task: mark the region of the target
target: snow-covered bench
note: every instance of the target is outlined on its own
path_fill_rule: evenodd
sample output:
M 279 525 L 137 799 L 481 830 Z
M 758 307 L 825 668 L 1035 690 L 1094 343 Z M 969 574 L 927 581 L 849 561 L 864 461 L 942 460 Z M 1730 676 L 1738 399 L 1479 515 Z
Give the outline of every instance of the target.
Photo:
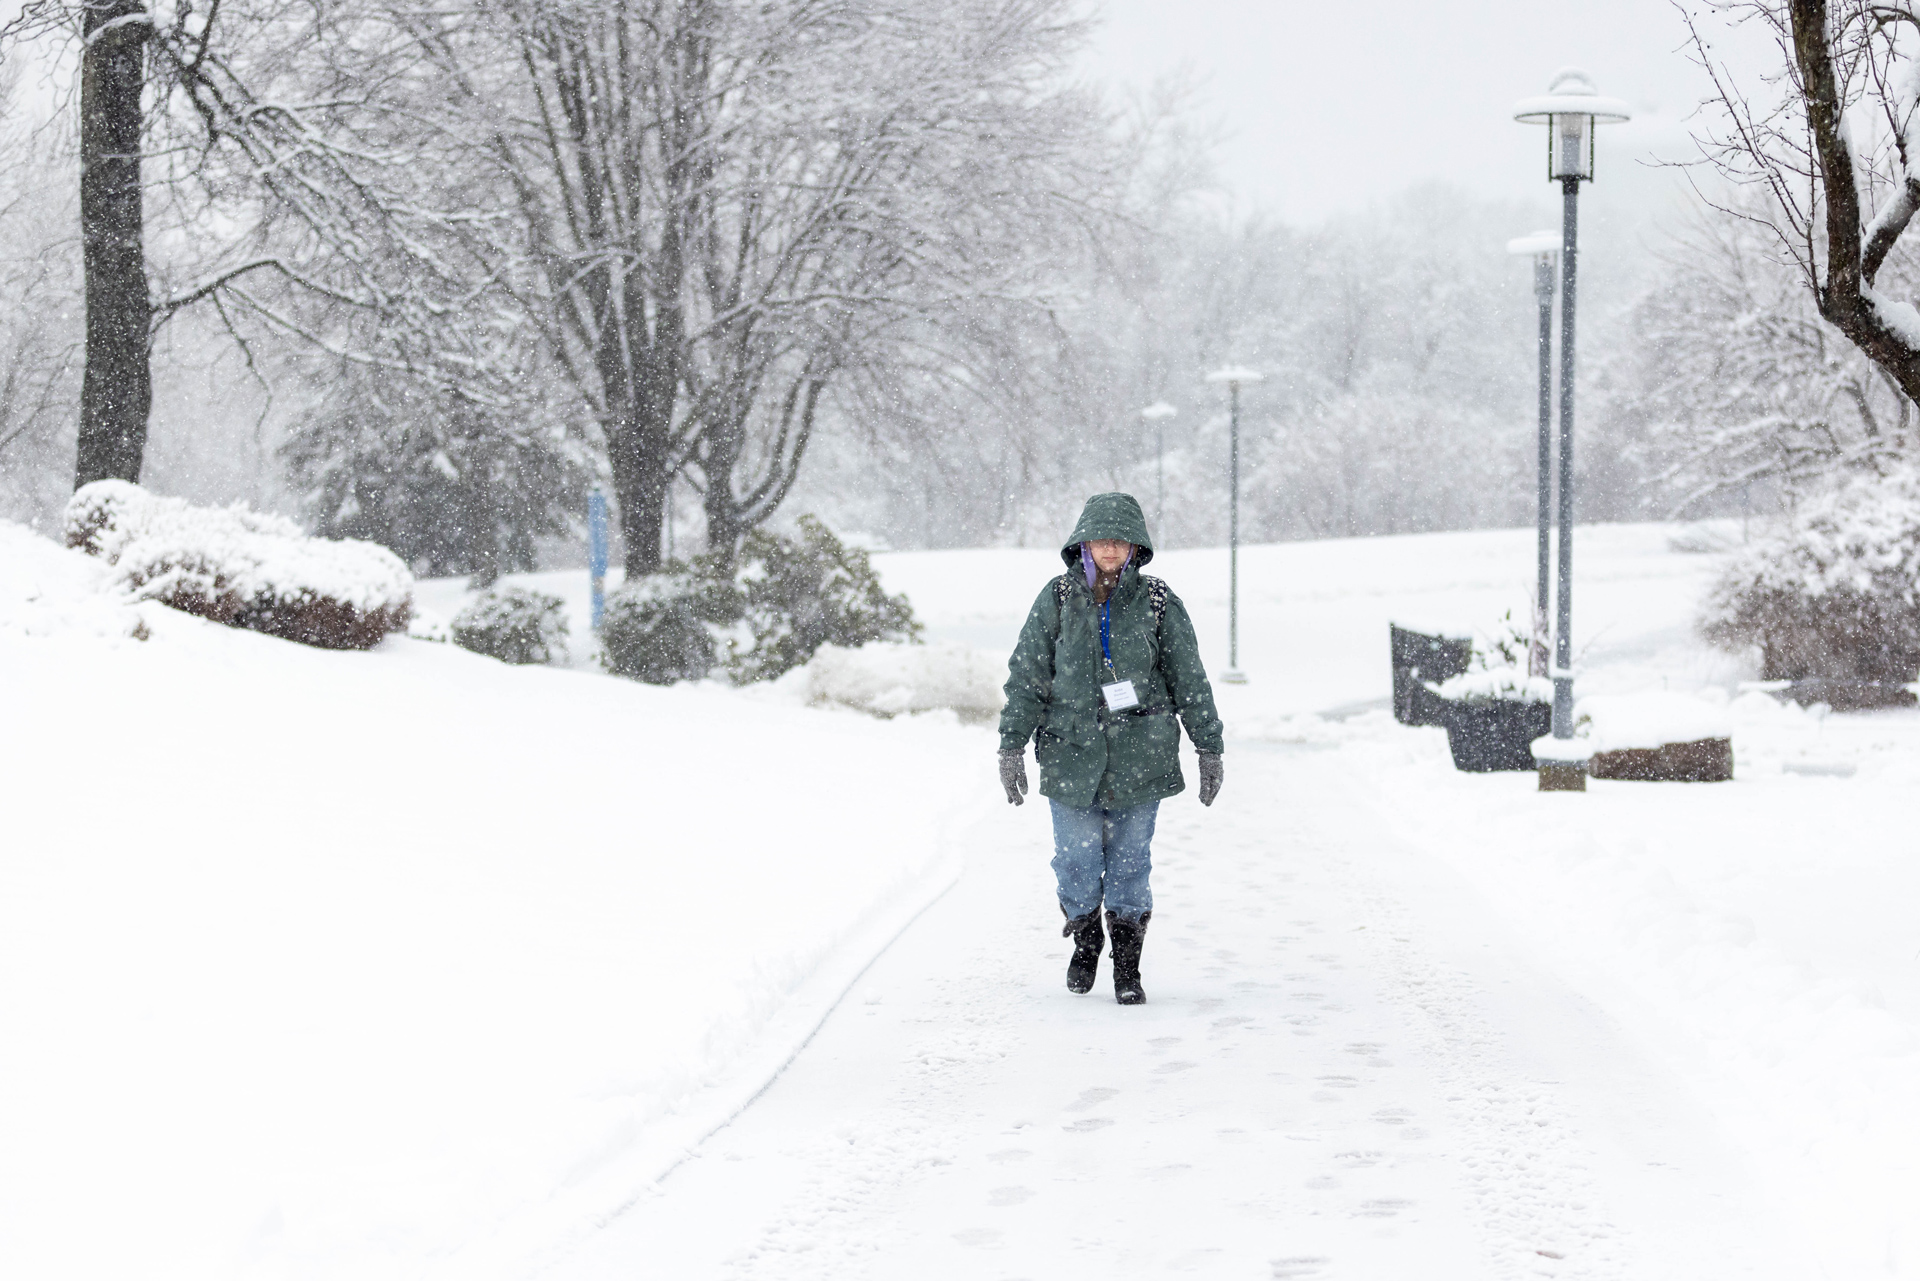
M 1597 695 L 1583 698 L 1576 708 L 1576 741 L 1591 751 L 1587 771 L 1592 778 L 1646 781 L 1730 781 L 1733 776 L 1733 751 L 1725 709 L 1687 694 L 1645 693 L 1632 695 Z M 1534 753 L 1542 758 L 1553 749 L 1550 743 Z
M 105 560 L 114 567 L 113 582 L 134 598 L 153 600 L 211 620 L 325 648 L 366 649 L 409 623 L 414 578 L 404 563 L 388 549 L 364 541 L 315 539 L 285 518 L 251 511 L 242 505 L 221 509 L 197 507 L 180 499 L 157 496 L 123 480 L 90 483 L 75 493 L 65 512 L 66 543 Z

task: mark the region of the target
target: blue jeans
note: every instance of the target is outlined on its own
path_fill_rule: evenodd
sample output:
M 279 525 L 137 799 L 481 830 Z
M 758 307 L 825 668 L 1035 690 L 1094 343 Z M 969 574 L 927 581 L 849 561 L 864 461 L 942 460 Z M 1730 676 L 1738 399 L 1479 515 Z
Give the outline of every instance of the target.
M 1098 911 L 1104 899 L 1107 909 L 1123 920 L 1137 921 L 1153 907 L 1149 881 L 1151 867 L 1150 850 L 1159 801 L 1121 808 L 1074 808 L 1055 800 L 1051 802 L 1056 852 L 1052 862 L 1062 907 L 1071 918 Z

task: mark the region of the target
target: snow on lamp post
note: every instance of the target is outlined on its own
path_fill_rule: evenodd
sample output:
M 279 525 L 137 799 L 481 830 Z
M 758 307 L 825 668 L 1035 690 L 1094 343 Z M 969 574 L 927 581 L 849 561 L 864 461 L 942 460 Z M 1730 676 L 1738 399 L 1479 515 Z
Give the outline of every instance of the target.
M 1577 253 L 1577 205 L 1580 183 L 1593 179 L 1596 126 L 1630 120 L 1630 110 L 1622 100 L 1600 97 L 1588 75 L 1574 68 L 1564 68 L 1553 77 L 1546 95 L 1520 100 L 1513 108 L 1515 121 L 1548 126 L 1548 177 L 1562 184 L 1560 415 L 1558 438 L 1558 581 L 1553 681 L 1552 736 L 1564 747 L 1541 757 L 1540 784 L 1543 790 L 1585 790 L 1586 760 L 1572 754 L 1571 573 L 1573 498 L 1572 445 Z
M 1220 676 L 1221 683 L 1244 684 L 1247 680 L 1245 673 L 1240 670 L 1237 657 L 1237 579 L 1238 535 L 1239 427 L 1239 397 L 1241 384 L 1255 384 L 1264 380 L 1264 374 L 1244 367 L 1226 367 L 1205 375 L 1209 384 L 1227 383 L 1230 394 L 1230 581 L 1229 666 Z
M 1177 408 L 1163 401 L 1159 401 L 1140 410 L 1141 418 L 1153 424 L 1156 434 L 1156 504 L 1154 528 L 1158 537 L 1164 539 L 1164 427 L 1166 420 L 1177 415 Z
M 1534 291 L 1538 307 L 1537 480 L 1537 580 L 1528 675 L 1543 677 L 1549 675 L 1548 650 L 1551 571 L 1550 534 L 1552 519 L 1552 307 L 1556 290 L 1554 277 L 1555 259 L 1561 246 L 1560 235 L 1549 230 L 1508 241 L 1508 253 L 1532 258 L 1534 266 Z

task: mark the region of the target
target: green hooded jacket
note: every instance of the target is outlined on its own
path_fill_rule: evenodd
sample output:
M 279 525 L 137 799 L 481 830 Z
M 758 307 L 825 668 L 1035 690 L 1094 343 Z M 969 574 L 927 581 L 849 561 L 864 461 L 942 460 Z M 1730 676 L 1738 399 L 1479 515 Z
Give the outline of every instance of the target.
M 1000 730 L 1002 751 L 1022 751 L 1031 737 L 1040 769 L 1040 794 L 1074 807 L 1124 807 L 1166 798 L 1184 790 L 1176 713 L 1199 751 L 1222 753 L 1223 733 L 1188 612 L 1177 596 L 1167 589 L 1163 616 L 1156 622 L 1151 591 L 1140 571 L 1154 555 L 1140 504 L 1127 493 L 1105 493 L 1090 497 L 1061 555 L 1066 564 L 1064 602 L 1056 579 L 1035 600 L 1010 660 Z M 1125 540 L 1137 548 L 1110 597 L 1109 641 L 1115 675 L 1106 676 L 1100 636 L 1100 614 L 1082 568 L 1080 544 L 1099 539 Z M 1115 679 L 1132 681 L 1139 701 L 1136 708 L 1118 712 L 1107 710 L 1099 687 Z

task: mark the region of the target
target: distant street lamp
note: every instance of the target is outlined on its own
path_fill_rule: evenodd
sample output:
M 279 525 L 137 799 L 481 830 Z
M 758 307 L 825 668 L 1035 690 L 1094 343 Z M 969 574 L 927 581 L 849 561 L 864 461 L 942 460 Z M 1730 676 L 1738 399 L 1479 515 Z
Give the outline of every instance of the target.
M 1221 683 L 1242 684 L 1248 682 L 1245 673 L 1240 670 L 1237 657 L 1237 577 L 1238 535 L 1239 427 L 1239 394 L 1241 384 L 1256 384 L 1264 380 L 1264 374 L 1244 367 L 1226 367 L 1205 375 L 1209 384 L 1227 383 L 1230 393 L 1230 587 L 1229 666 L 1220 676 Z
M 1552 309 L 1555 292 L 1554 270 L 1556 255 L 1561 246 L 1560 236 L 1549 230 L 1508 241 L 1508 253 L 1534 259 L 1534 291 L 1538 307 L 1537 548 L 1537 584 L 1529 659 L 1529 676 L 1548 676 L 1548 617 L 1551 576 L 1550 533 L 1552 518 Z
M 1163 401 L 1159 401 L 1140 410 L 1142 418 L 1152 423 L 1156 432 L 1156 506 L 1154 527 L 1160 537 L 1164 538 L 1164 423 L 1178 413 L 1175 407 Z
M 1577 204 L 1580 182 L 1593 179 L 1596 125 L 1630 120 L 1630 109 L 1622 100 L 1600 97 L 1586 73 L 1566 67 L 1554 75 L 1546 95 L 1520 100 L 1513 108 L 1518 122 L 1548 125 L 1548 176 L 1562 184 L 1560 418 L 1558 438 L 1559 512 L 1558 578 L 1552 733 L 1556 740 L 1572 739 L 1571 604 L 1571 569 L 1573 498 L 1572 444 L 1577 260 Z M 1585 790 L 1585 762 L 1543 761 L 1540 774 L 1542 790 Z

